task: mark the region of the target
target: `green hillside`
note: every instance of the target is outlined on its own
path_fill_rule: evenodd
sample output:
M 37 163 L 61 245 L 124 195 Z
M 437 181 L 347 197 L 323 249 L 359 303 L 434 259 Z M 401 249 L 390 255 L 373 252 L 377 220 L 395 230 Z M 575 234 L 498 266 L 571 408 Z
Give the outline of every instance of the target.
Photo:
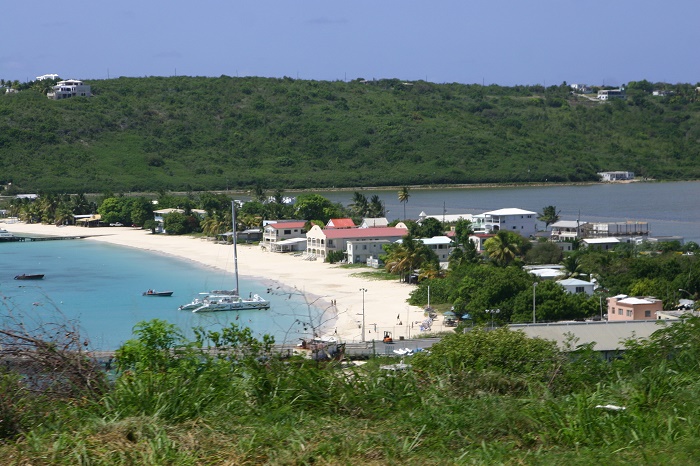
M 272 189 L 441 184 L 594 181 L 599 170 L 630 170 L 639 176 L 660 179 L 699 179 L 700 107 L 693 85 L 664 86 L 676 93 L 665 97 L 651 96 L 652 85 L 645 81 L 627 85 L 627 100 L 602 103 L 571 94 L 567 85 L 548 87 L 528 86 L 506 87 L 418 82 L 404 83 L 397 80 L 330 82 L 259 78 L 150 77 L 89 81 L 95 97 L 52 101 L 31 85 L 18 93 L 0 95 L 0 184 L 11 182 L 17 192 L 188 191 L 246 188 L 257 185 Z

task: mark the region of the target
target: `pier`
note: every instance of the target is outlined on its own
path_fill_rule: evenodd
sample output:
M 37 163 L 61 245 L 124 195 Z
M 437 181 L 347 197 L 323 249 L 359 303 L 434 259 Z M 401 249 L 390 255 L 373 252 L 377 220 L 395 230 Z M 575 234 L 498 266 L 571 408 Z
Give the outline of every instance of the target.
M 53 236 L 41 237 L 19 236 L 15 236 L 11 238 L 2 238 L 2 242 L 1 240 L 0 243 L 5 242 L 28 242 L 41 241 L 64 240 L 74 240 L 87 238 L 92 235 L 87 235 L 83 236 Z

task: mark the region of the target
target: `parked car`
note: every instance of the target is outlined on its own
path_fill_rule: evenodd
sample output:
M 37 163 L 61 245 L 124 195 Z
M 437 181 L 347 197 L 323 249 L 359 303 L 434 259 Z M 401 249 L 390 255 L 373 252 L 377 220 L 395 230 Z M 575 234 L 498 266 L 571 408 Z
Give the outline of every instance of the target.
M 113 227 L 119 227 L 123 226 L 123 224 L 119 222 L 115 222 L 117 223 L 110 223 L 110 226 Z

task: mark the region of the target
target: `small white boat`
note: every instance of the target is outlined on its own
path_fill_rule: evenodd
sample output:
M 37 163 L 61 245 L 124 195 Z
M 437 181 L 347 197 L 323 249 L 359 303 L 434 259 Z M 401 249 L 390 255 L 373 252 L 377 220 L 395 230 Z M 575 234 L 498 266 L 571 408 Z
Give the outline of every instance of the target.
M 206 293 L 200 293 L 201 298 L 195 298 L 191 303 L 185 304 L 179 307 L 180 310 L 190 310 L 194 313 L 207 312 L 249 310 L 261 310 L 270 308 L 270 302 L 257 294 L 251 294 L 249 298 L 242 298 L 238 291 L 239 287 L 237 257 L 236 223 L 235 206 L 235 202 L 232 202 L 233 243 L 234 253 L 235 284 L 236 288 L 233 290 L 216 290 Z
M 0 241 L 14 241 L 18 239 L 18 238 L 8 231 L 4 229 L 0 229 Z

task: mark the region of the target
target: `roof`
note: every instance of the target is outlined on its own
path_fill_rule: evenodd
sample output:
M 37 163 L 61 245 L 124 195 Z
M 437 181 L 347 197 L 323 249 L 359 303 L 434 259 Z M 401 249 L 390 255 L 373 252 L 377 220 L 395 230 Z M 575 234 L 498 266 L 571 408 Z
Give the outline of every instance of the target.
M 616 243 L 620 243 L 619 239 L 618 239 L 614 237 L 606 237 L 604 238 L 589 238 L 583 239 L 584 242 L 588 244 L 601 244 Z
M 290 222 L 286 222 L 272 223 L 268 224 L 265 228 L 284 229 L 304 228 L 307 222 L 303 221 L 292 221 Z
M 473 221 L 473 215 L 468 213 L 454 214 L 427 214 L 424 212 L 419 213 L 419 218 L 422 222 L 425 218 L 431 218 L 436 219 L 442 222 L 449 223 L 455 223 L 460 220 L 464 220 Z
M 351 218 L 338 218 L 336 219 L 330 219 L 326 226 L 330 228 L 352 228 L 356 226 Z
M 427 245 L 442 244 L 448 244 L 452 243 L 452 239 L 446 236 L 434 236 L 436 237 L 428 238 L 421 238 L 420 241 Z
M 541 268 L 537 269 L 533 269 L 529 270 L 531 274 L 541 278 L 554 278 L 562 275 L 563 273 L 561 269 L 549 268 Z
M 653 304 L 659 300 L 653 299 L 649 299 L 632 297 L 628 297 L 617 301 L 618 304 L 622 303 L 623 304 L 637 305 L 638 304 Z
M 498 216 L 517 215 L 536 215 L 536 212 L 530 211 L 525 210 L 517 208 L 505 208 L 497 210 L 488 212 L 484 212 L 484 215 Z
M 624 348 L 623 341 L 630 338 L 637 340 L 648 337 L 656 331 L 673 324 L 673 320 L 641 320 L 637 321 L 567 322 L 546 324 L 510 325 L 509 329 L 522 331 L 531 337 L 536 337 L 556 341 L 562 349 L 566 341 L 570 340 L 569 336 L 573 335 L 578 339 L 577 344 L 595 343 L 594 349 L 598 351 L 611 351 Z
M 384 227 L 388 226 L 388 220 L 384 217 L 381 217 L 377 218 L 363 218 L 362 222 L 362 225 L 366 225 L 368 227 Z
M 379 227 L 375 228 L 368 228 L 362 229 L 358 228 L 346 229 L 324 229 L 322 230 L 326 238 L 333 239 L 345 238 L 349 239 L 366 238 L 384 238 L 389 237 L 404 236 L 408 233 L 407 229 L 392 227 Z
M 577 228 L 582 226 L 588 222 L 581 221 L 561 220 L 550 224 L 550 227 L 555 228 Z
M 595 283 L 590 282 L 573 278 L 569 278 L 569 279 L 558 280 L 557 283 L 563 286 L 582 286 L 595 285 Z
M 275 243 L 276 246 L 287 245 L 297 244 L 303 242 L 307 242 L 306 238 L 292 238 L 290 239 L 286 239 Z

